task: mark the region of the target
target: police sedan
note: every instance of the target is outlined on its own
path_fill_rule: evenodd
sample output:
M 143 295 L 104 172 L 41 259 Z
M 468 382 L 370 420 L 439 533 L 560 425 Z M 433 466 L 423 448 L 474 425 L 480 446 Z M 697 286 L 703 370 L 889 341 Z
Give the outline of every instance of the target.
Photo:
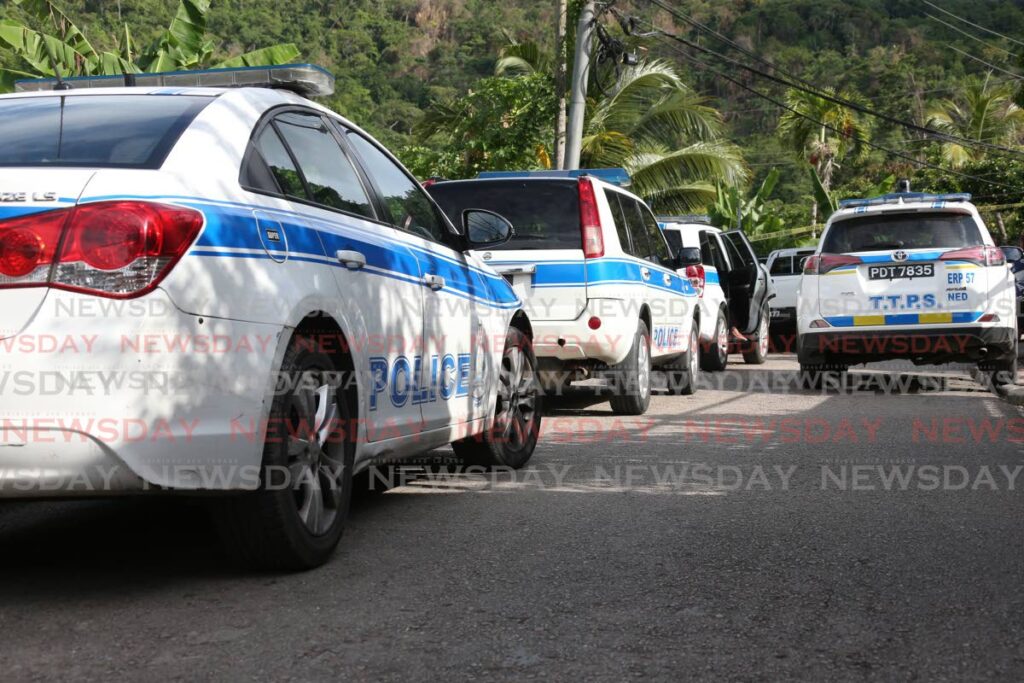
M 292 569 L 324 563 L 343 533 L 354 473 L 376 462 L 399 460 L 451 443 L 464 462 L 518 468 L 528 462 L 536 443 L 541 419 L 529 320 L 511 286 L 471 252 L 510 240 L 514 228 L 497 214 L 467 209 L 457 230 L 392 155 L 357 126 L 304 97 L 330 93 L 334 77 L 316 66 L 293 66 L 134 76 L 131 88 L 119 77 L 20 82 L 16 94 L 0 97 L 0 475 L 0 497 L 55 497 L 177 491 L 223 493 L 216 515 L 228 542 L 246 561 Z

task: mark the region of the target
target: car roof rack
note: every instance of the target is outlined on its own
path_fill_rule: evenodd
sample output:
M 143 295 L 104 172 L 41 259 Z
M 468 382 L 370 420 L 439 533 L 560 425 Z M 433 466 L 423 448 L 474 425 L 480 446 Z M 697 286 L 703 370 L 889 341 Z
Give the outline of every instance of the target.
M 839 209 L 860 208 L 887 204 L 922 203 L 929 203 L 937 204 L 951 202 L 970 202 L 973 196 L 968 193 L 942 194 L 935 194 L 915 192 L 904 192 L 902 193 L 892 193 L 873 198 L 855 199 L 846 199 L 839 202 Z
M 627 171 L 622 168 L 606 168 L 600 169 L 549 170 L 537 171 L 486 171 L 478 174 L 478 179 L 508 179 L 531 178 L 568 178 L 593 177 L 617 186 L 625 188 L 630 186 L 631 179 Z
M 327 96 L 334 93 L 335 79 L 333 74 L 322 67 L 312 64 L 290 64 L 270 66 L 219 68 L 206 70 L 72 77 L 62 79 L 50 78 L 16 80 L 15 92 L 33 92 L 57 90 L 61 82 L 68 89 L 134 87 L 157 87 L 178 88 L 211 87 L 223 88 L 256 87 L 289 90 L 305 97 Z
M 682 215 L 657 216 L 656 218 L 660 225 L 664 225 L 670 223 L 695 224 L 706 225 L 711 226 L 711 220 L 709 216 L 704 214 L 688 214 Z

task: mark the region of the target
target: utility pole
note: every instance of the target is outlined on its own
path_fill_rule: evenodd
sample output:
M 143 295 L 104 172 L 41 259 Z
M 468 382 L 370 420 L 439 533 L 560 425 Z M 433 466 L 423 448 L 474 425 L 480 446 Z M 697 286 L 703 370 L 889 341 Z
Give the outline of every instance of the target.
M 582 9 L 577 27 L 574 66 L 571 84 L 571 92 L 565 150 L 565 169 L 579 169 L 590 64 L 591 44 L 596 21 L 595 2 L 587 1 Z
M 567 0 L 558 0 L 557 5 L 555 52 L 556 50 L 555 82 L 558 110 L 555 129 L 554 154 L 553 162 L 556 169 L 565 169 L 565 140 L 567 119 L 566 114 L 566 89 L 567 83 L 566 62 L 567 4 Z

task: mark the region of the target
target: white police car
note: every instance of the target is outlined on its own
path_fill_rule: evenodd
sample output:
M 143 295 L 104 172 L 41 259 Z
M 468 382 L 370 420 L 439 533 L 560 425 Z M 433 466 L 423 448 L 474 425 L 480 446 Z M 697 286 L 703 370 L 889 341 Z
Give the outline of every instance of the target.
M 663 369 L 671 393 L 691 394 L 696 390 L 698 311 L 696 293 L 688 280 L 676 270 L 686 265 L 670 249 L 650 209 L 641 199 L 616 185 L 629 181 L 622 169 L 572 171 L 487 173 L 474 180 L 431 183 L 429 191 L 451 218 L 471 206 L 487 208 L 509 218 L 518 228 L 511 241 L 483 252 L 481 257 L 507 277 L 524 301 L 535 331 L 535 349 L 547 390 L 558 391 L 572 381 L 600 374 L 613 385 L 612 410 L 621 414 L 643 414 L 650 403 L 653 366 Z
M 316 66 L 297 66 L 135 76 L 138 87 L 124 88 L 122 77 L 72 80 L 68 90 L 53 90 L 53 82 L 21 82 L 23 92 L 0 97 L 0 368 L 17 379 L 0 382 L 0 497 L 72 496 L 169 490 L 235 492 L 217 512 L 228 541 L 254 563 L 305 568 L 323 562 L 339 540 L 346 517 L 354 471 L 452 443 L 460 456 L 482 464 L 521 467 L 534 451 L 541 419 L 529 320 L 511 286 L 469 250 L 501 244 L 512 235 L 512 225 L 490 212 L 466 211 L 460 234 L 394 157 L 355 125 L 291 91 L 326 95 L 334 78 Z M 207 84 L 275 87 L 198 87 Z M 56 390 L 43 379 L 56 376 Z
M 908 191 L 870 199 L 845 201 L 827 223 L 815 254 L 806 260 L 798 297 L 798 352 L 801 368 L 811 385 L 818 385 L 824 373 L 842 373 L 852 364 L 889 359 L 908 359 L 917 364 L 952 362 L 974 362 L 997 383 L 1012 382 L 1016 374 L 1017 336 L 1014 302 L 1014 283 L 1001 250 L 995 245 L 969 195 L 927 195 Z
M 725 232 L 709 224 L 706 216 L 659 217 L 660 224 L 671 247 L 676 250 L 688 247 L 699 249 L 700 262 L 686 267 L 686 275 L 699 294 L 701 311 L 700 323 L 701 365 L 707 371 L 723 371 L 727 366 L 731 340 L 735 340 L 735 346 L 748 364 L 764 364 L 769 350 L 769 307 L 776 293 L 765 269 L 760 263 L 749 241 L 741 230 Z

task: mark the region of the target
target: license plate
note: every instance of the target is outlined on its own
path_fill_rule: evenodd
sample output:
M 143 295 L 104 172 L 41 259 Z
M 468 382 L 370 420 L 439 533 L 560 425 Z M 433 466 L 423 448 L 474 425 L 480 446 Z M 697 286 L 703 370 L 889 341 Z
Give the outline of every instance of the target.
M 870 280 L 879 280 L 908 279 L 930 277 L 934 277 L 934 264 L 900 264 L 869 266 L 868 275 Z

